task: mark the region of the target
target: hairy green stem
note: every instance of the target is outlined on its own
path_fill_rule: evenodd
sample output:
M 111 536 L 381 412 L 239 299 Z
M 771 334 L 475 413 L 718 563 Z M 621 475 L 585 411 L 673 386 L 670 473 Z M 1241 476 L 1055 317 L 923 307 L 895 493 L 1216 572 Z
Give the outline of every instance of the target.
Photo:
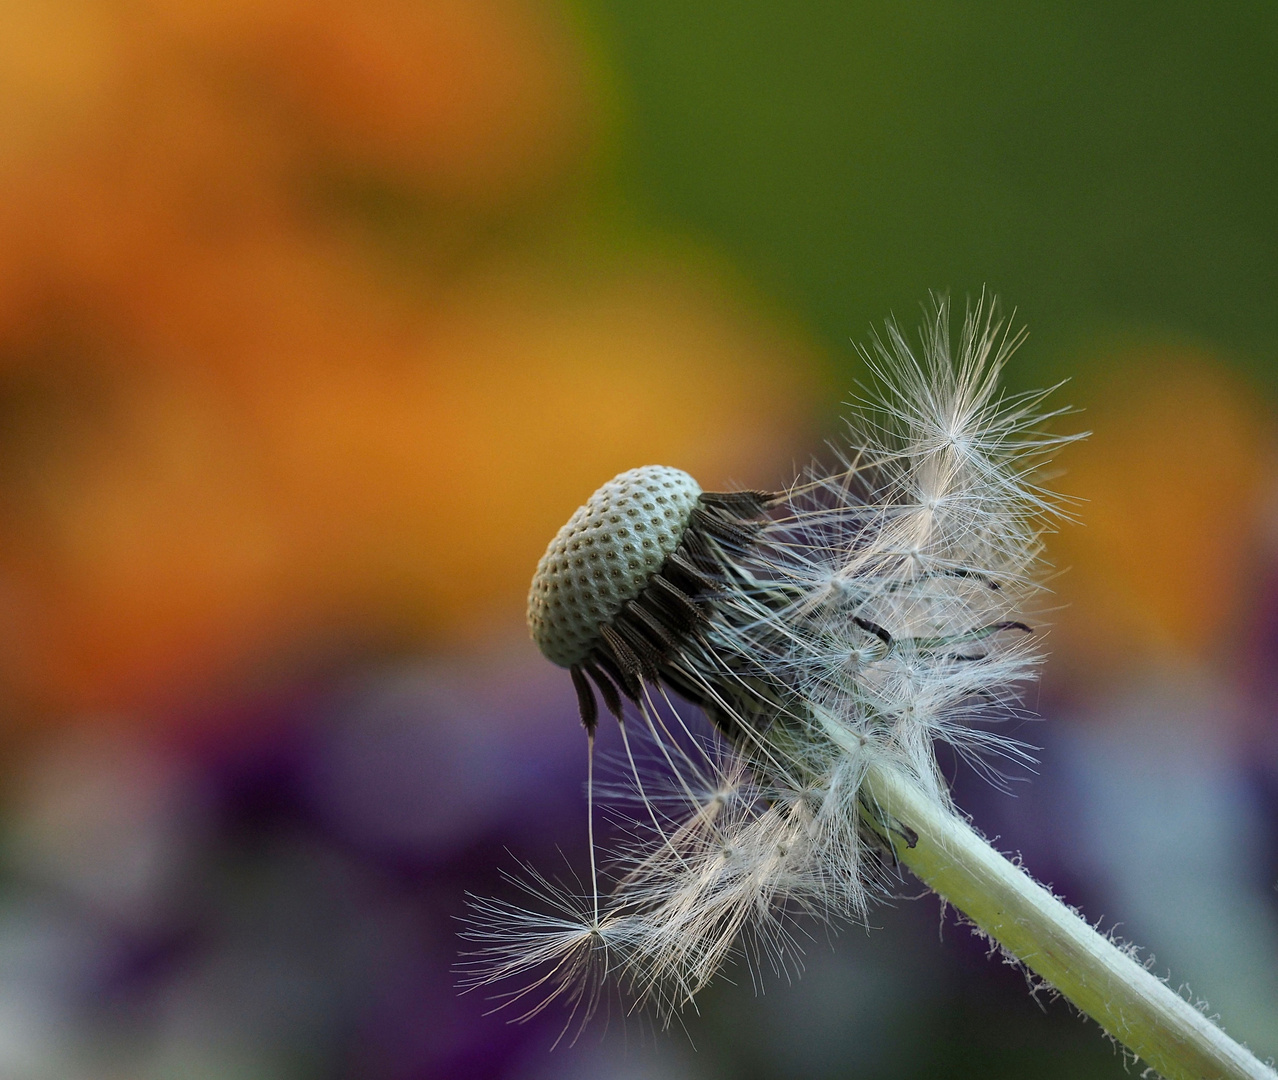
M 1169 1080 L 1276 1080 L 1278 1075 L 1127 954 L 990 845 L 974 829 L 907 778 L 887 768 L 875 767 L 869 772 L 862 791 L 882 817 L 866 817 L 892 845 L 900 862 L 1006 951 L 1047 982 L 1116 1039 Z

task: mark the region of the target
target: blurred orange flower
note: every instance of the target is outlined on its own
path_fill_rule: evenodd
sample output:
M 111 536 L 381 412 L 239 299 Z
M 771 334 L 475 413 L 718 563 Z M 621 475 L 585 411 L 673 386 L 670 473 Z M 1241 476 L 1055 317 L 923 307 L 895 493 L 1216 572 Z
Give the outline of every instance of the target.
M 1256 568 L 1262 507 L 1275 479 L 1272 426 L 1257 397 L 1215 358 L 1184 348 L 1147 349 L 1114 358 L 1094 384 L 1084 419 L 1094 434 L 1067 454 L 1062 489 L 1083 500 L 1076 509 L 1082 524 L 1065 525 L 1049 545 L 1055 562 L 1065 571 L 1055 585 L 1066 607 L 1054 618 L 1054 650 L 1084 686 L 1146 662 L 1212 662 L 1221 658 L 1243 621 L 1249 600 L 1248 581 Z
M 553 215 L 572 191 L 567 179 L 588 166 L 597 115 L 585 50 L 557 9 L 519 0 L 375 0 L 359 5 L 276 0 L 126 4 L 119 0 L 23 0 L 0 16 L 0 84 L 12 91 L 0 122 L 9 150 L 0 163 L 0 407 L 8 418 L 0 455 L 0 621 L 0 691 L 37 714 L 162 708 L 263 676 L 334 647 L 470 640 L 497 627 L 517 627 L 528 576 L 545 541 L 580 498 L 617 470 L 655 459 L 691 469 L 711 484 L 771 477 L 764 462 L 800 441 L 814 361 L 804 349 L 742 310 L 710 276 L 645 257 L 628 261 L 508 251 L 485 217 Z M 400 214 L 428 222 L 408 265 L 387 258 L 341 196 L 343 185 L 385 187 Z M 472 249 L 449 273 L 428 249 L 431 243 Z

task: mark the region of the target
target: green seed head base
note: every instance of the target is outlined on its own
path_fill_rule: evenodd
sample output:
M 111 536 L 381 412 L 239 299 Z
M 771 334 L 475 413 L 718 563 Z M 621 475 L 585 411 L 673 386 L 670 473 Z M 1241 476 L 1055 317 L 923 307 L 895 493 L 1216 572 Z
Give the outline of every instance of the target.
M 540 561 L 530 588 L 527 617 L 533 639 L 547 659 L 565 668 L 584 663 L 600 641 L 602 628 L 611 624 L 629 601 L 638 597 L 682 540 L 702 491 L 694 478 L 679 469 L 665 466 L 646 466 L 621 473 L 598 489 L 558 532 Z

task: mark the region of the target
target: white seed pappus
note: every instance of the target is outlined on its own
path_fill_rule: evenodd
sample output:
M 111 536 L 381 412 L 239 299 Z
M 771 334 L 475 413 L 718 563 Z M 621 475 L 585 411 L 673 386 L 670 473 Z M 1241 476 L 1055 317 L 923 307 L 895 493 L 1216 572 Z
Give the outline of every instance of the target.
M 570 1005 L 568 1027 L 590 1018 L 607 979 L 668 1020 L 733 960 L 745 960 L 752 973 L 794 970 L 800 957 L 794 914 L 832 921 L 859 920 L 891 872 L 880 833 L 893 829 L 862 791 L 868 769 L 893 769 L 947 809 L 951 803 L 937 763 L 936 745 L 946 743 L 997 780 L 999 757 L 1028 760 L 1026 748 L 994 725 L 1018 717 L 1017 694 L 1041 658 L 1025 611 L 1042 578 L 1040 537 L 1057 508 L 1037 479 L 1046 456 L 1066 439 L 1043 432 L 1043 394 L 1001 394 L 998 373 L 1020 341 L 984 300 L 968 311 L 952 353 L 947 303 L 936 300 L 917 350 L 892 323 L 864 354 L 877 383 L 870 399 L 858 402 L 833 468 L 812 468 L 783 493 L 744 500 L 740 528 L 729 521 L 734 496 L 704 494 L 688 474 L 658 466 L 630 471 L 599 490 L 559 533 L 539 567 L 528 612 L 533 634 L 549 659 L 573 669 L 580 696 L 588 673 L 618 715 L 625 748 L 622 781 L 607 791 L 614 812 L 628 819 L 627 840 L 610 855 L 608 881 L 569 891 L 535 874 L 525 886 L 534 908 L 476 899 L 465 935 L 474 945 L 461 964 L 466 987 L 512 986 L 521 1019 L 560 999 Z M 631 523 L 622 542 L 648 537 L 618 577 L 582 577 L 586 536 L 617 560 L 614 517 Z M 676 593 L 696 606 L 697 618 L 685 617 Z M 593 733 L 593 696 L 581 708 Z

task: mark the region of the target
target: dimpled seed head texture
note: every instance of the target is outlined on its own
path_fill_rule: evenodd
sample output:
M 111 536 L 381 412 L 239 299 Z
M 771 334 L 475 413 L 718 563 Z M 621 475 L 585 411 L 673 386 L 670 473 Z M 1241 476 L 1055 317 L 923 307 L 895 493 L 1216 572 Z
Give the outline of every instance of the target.
M 628 602 L 638 596 L 680 542 L 702 490 L 694 479 L 683 471 L 667 466 L 647 466 L 623 472 L 598 489 L 555 536 L 537 567 L 529 595 L 528 622 L 534 640 L 546 658 L 565 668 L 584 662 L 599 639 L 600 627 L 611 622 Z

